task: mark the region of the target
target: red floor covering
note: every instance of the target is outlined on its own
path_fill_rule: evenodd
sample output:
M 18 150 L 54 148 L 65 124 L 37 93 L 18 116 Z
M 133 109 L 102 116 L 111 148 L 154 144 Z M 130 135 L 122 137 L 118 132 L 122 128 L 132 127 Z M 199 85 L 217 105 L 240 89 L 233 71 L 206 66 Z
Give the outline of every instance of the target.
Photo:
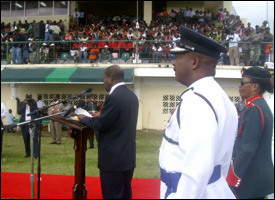
M 40 191 L 40 199 L 72 199 L 72 188 L 74 184 L 74 176 L 59 175 L 55 175 L 41 174 Z M 1 198 L 16 199 L 31 199 L 31 191 L 30 174 L 26 173 L 17 173 L 1 172 Z M 134 178 L 132 182 L 133 199 L 158 199 L 160 191 L 160 179 L 142 179 Z M 89 199 L 100 199 L 102 198 L 100 185 L 100 181 L 99 177 L 86 177 L 86 185 L 88 190 L 87 197 Z M 35 182 L 35 196 L 37 199 L 37 182 Z M 37 180 L 36 176 L 35 174 L 35 180 Z

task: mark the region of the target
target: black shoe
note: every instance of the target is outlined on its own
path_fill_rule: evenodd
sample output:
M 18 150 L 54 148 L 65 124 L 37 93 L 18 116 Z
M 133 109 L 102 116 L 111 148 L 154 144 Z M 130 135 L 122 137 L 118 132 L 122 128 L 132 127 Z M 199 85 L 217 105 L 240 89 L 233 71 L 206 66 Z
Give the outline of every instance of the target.
M 56 144 L 56 142 L 52 141 L 54 142 L 48 143 L 51 144 Z
M 88 147 L 91 149 L 92 149 L 95 147 L 93 146 Z
M 39 156 L 34 156 L 35 159 L 39 158 L 37 157 Z
M 25 155 L 24 158 L 30 157 L 30 155 Z

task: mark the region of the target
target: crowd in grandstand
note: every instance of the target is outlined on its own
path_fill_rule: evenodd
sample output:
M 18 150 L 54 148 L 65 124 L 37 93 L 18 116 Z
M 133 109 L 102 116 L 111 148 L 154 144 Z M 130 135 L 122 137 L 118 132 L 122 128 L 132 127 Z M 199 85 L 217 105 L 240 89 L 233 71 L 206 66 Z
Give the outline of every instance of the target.
M 18 42 L 9 46 L 10 52 L 6 55 L 7 49 L 7 45 L 1 44 L 1 55 L 4 60 L 8 55 L 8 62 L 13 64 L 30 63 L 35 62 L 36 57 L 46 63 L 57 62 L 60 58 L 65 62 L 70 57 L 77 63 L 86 63 L 101 62 L 104 60 L 112 61 L 128 54 L 128 59 L 133 59 L 138 48 L 140 58 L 147 57 L 150 62 L 170 62 L 172 57 L 168 51 L 175 46 L 180 37 L 177 27 L 181 24 L 217 41 L 229 48 L 229 54 L 223 55 L 220 60 L 220 64 L 230 65 L 240 65 L 240 57 L 243 65 L 259 65 L 269 60 L 273 60 L 272 56 L 273 44 L 273 37 L 268 26 L 267 21 L 263 22 L 262 26 L 251 27 L 249 22 L 246 28 L 238 16 L 232 15 L 225 9 L 220 9 L 218 13 L 211 12 L 210 10 L 203 12 L 186 7 L 177 12 L 172 9 L 170 13 L 165 9 L 161 12 L 153 11 L 151 23 L 148 25 L 144 20 L 139 19 L 137 24 L 136 19 L 126 15 L 120 16 L 114 16 L 100 17 L 90 13 L 87 16 L 85 24 L 78 24 L 72 16 L 69 22 L 69 26 L 66 31 L 63 20 L 57 22 L 48 20 L 39 22 L 45 24 L 45 37 L 41 39 L 42 43 L 30 42 L 35 41 L 33 34 L 33 28 L 36 21 L 28 22 L 26 19 L 23 24 L 20 20 L 11 24 L 1 23 L 1 42 Z M 28 43 L 17 43 L 21 41 L 31 41 Z M 271 42 L 269 43 L 260 43 L 262 42 Z M 139 43 L 135 42 L 140 39 Z

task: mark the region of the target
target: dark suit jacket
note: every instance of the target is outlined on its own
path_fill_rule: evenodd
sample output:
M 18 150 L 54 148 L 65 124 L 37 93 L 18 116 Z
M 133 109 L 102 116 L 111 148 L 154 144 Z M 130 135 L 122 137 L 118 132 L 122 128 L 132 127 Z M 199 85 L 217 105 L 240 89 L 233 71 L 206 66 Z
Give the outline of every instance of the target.
M 132 170 L 135 168 L 136 162 L 136 144 L 135 140 L 136 136 L 136 130 L 138 111 L 138 100 L 135 94 L 131 91 L 124 85 L 123 85 L 116 88 L 111 94 L 107 96 L 100 117 L 91 118 L 87 117 L 83 118 L 81 122 L 95 130 L 99 130 L 98 151 L 98 166 L 100 170 L 107 171 L 118 172 Z
M 20 115 L 21 115 L 20 122 L 25 122 L 25 118 L 26 106 L 23 102 L 20 102 L 18 107 L 18 111 L 17 114 Z M 36 101 L 32 99 L 31 102 L 32 106 L 30 106 L 30 113 L 36 110 L 38 110 Z M 31 114 L 31 118 L 32 120 L 38 118 L 38 115 L 36 114 L 32 115 Z M 39 125 L 39 121 L 36 121 L 35 124 L 37 126 Z M 23 126 L 26 124 L 22 125 Z
M 236 190 L 237 194 L 240 198 L 260 197 L 265 196 L 274 192 L 274 169 L 271 158 L 271 145 L 273 125 L 273 117 L 270 109 L 266 102 L 263 98 L 258 98 L 251 103 L 246 107 L 241 116 L 239 123 L 239 134 L 237 137 L 235 142 L 233 155 L 234 161 L 234 172 L 241 180 L 239 188 Z

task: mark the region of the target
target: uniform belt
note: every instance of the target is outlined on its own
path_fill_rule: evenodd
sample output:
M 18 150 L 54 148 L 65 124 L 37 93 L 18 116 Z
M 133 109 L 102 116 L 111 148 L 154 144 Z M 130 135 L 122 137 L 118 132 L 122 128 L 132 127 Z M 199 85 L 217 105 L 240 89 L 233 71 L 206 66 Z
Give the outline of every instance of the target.
M 164 169 L 161 169 L 161 181 L 165 183 L 167 187 L 167 190 L 165 195 L 165 199 L 172 193 L 176 193 L 177 191 L 177 189 L 178 183 L 182 173 L 177 172 L 175 173 L 166 172 Z M 208 182 L 208 185 L 213 183 L 217 181 L 221 176 L 221 165 L 216 165 L 218 166 L 215 166 L 212 174 Z

